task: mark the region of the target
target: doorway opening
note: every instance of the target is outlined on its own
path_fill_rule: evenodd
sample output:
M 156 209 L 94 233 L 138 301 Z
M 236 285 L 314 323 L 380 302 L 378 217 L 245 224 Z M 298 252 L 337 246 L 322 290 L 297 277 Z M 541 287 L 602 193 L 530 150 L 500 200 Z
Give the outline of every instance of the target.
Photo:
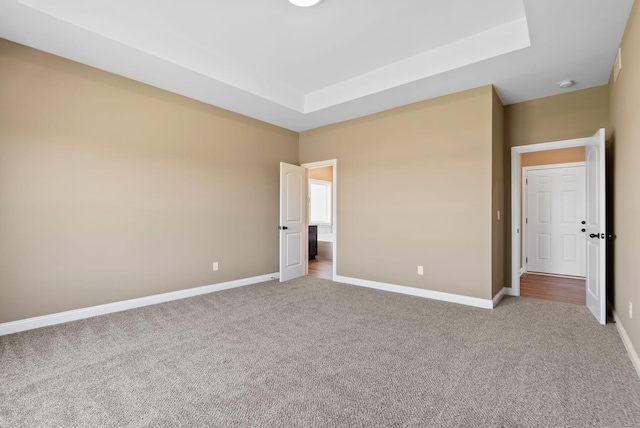
M 584 305 L 586 301 L 586 230 L 584 226 L 586 218 L 585 159 L 585 147 L 572 147 L 520 154 L 520 177 L 522 213 L 520 223 L 522 232 L 520 240 L 521 249 L 520 268 L 521 296 Z
M 332 280 L 336 274 L 336 261 L 337 201 L 336 189 L 337 185 L 337 160 L 329 160 L 300 165 L 308 169 L 308 187 L 307 216 L 309 228 L 308 276 Z
M 585 304 L 600 324 L 606 324 L 606 263 L 605 226 L 606 222 L 605 207 L 604 129 L 601 129 L 592 137 L 515 147 L 511 148 L 511 181 L 512 185 L 511 204 L 512 221 L 511 232 L 511 295 L 520 296 L 528 292 L 531 284 L 540 289 L 555 290 L 563 285 L 569 287 L 568 281 L 562 281 L 560 276 L 574 275 L 574 283 L 570 285 L 582 288 L 580 275 L 584 272 Z M 574 210 L 573 214 L 564 212 L 562 206 L 562 198 L 568 198 L 569 206 L 577 206 L 583 203 L 577 201 L 577 192 L 563 193 L 560 188 L 556 201 L 556 206 L 560 202 L 556 215 L 565 216 L 572 232 L 559 231 L 559 243 L 552 243 L 548 231 L 542 228 L 550 225 L 537 225 L 533 232 L 526 229 L 532 220 L 525 214 L 526 202 L 538 204 L 536 214 L 543 220 L 537 223 L 550 223 L 552 192 L 542 187 L 538 187 L 538 200 L 531 201 L 522 186 L 523 180 L 523 154 L 542 155 L 547 151 L 555 151 L 559 149 L 572 149 L 583 153 L 585 196 L 584 218 L 579 218 L 582 214 Z M 584 260 L 585 266 L 583 270 L 557 271 L 551 256 L 552 251 L 560 254 L 560 258 L 574 259 L 573 268 L 578 269 L 577 262 Z M 531 253 L 539 259 L 551 265 L 549 269 L 537 267 L 528 270 Z M 534 174 L 535 179 L 540 179 L 539 184 L 546 184 L 550 181 L 549 174 Z M 563 162 L 575 162 L 576 160 L 553 158 L 548 164 Z M 568 179 L 572 174 L 558 173 L 559 180 Z M 536 275 L 531 275 L 527 270 L 539 271 Z M 585 240 L 584 250 L 580 246 L 581 239 Z

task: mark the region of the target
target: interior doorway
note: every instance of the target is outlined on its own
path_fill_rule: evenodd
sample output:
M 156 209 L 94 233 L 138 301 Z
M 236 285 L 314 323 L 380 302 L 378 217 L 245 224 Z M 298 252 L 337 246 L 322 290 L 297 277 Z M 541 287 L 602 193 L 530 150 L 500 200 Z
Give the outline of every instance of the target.
M 309 228 L 308 276 L 316 277 L 333 280 L 337 271 L 336 265 L 337 231 L 337 160 L 329 160 L 305 164 L 301 165 L 308 169 L 308 187 L 307 216 Z
M 522 217 L 520 222 L 522 230 L 521 291 L 521 296 L 573 304 L 585 305 L 586 299 L 586 237 L 584 225 L 586 212 L 585 163 L 585 147 L 580 147 L 567 148 L 520 154 L 522 209 Z
M 511 231 L 512 247 L 512 287 L 510 295 L 521 296 L 521 280 L 533 279 L 540 283 L 540 277 L 536 278 L 522 277 L 527 271 L 527 251 L 526 240 L 527 216 L 522 214 L 525 210 L 523 185 L 523 154 L 537 154 L 562 149 L 580 150 L 583 154 L 585 173 L 585 212 L 584 219 L 577 219 L 578 215 L 573 213 L 572 227 L 579 227 L 580 232 L 586 235 L 586 249 L 575 251 L 571 244 L 572 239 L 567 239 L 568 253 L 584 254 L 585 267 L 585 299 L 587 307 L 601 324 L 606 324 L 606 247 L 605 243 L 606 235 L 605 227 L 606 221 L 605 206 L 604 129 L 600 129 L 593 137 L 516 147 L 511 149 L 512 185 L 512 227 Z M 549 237 L 539 238 L 538 246 L 532 245 L 533 251 L 547 258 L 552 247 Z M 540 197 L 552 198 L 548 192 Z M 556 245 L 556 251 L 562 250 L 562 245 Z M 554 159 L 551 163 L 559 163 L 558 159 Z M 538 231 L 540 235 L 545 235 L 545 231 Z M 575 224 L 576 219 L 580 224 Z

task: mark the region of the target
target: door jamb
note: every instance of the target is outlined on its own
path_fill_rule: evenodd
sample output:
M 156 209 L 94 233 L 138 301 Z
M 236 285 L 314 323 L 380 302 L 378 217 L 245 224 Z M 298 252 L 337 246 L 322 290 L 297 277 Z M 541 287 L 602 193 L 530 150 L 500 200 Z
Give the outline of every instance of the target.
M 330 166 L 333 166 L 332 203 L 333 250 L 332 271 L 332 280 L 335 280 L 337 273 L 337 226 L 338 222 L 337 215 L 337 191 L 338 187 L 337 178 L 337 159 L 332 159 L 330 160 L 320 161 L 301 164 L 301 166 L 307 169 L 312 169 Z M 309 217 L 308 200 L 306 207 L 307 217 L 307 224 L 309 224 Z M 308 268 L 308 260 L 307 262 L 307 270 Z
M 528 188 L 525 187 L 525 180 L 527 177 L 529 171 L 548 169 L 555 169 L 577 167 L 586 167 L 586 161 L 578 161 L 580 162 L 558 163 L 554 164 L 536 165 L 526 167 L 522 167 L 522 174 L 520 186 L 521 187 L 522 203 L 522 211 L 520 224 L 522 225 L 521 254 L 524 254 L 527 244 L 527 240 L 525 216 L 528 212 Z M 528 271 L 526 261 L 520 269 L 520 276 Z
M 521 186 L 518 185 L 520 167 L 520 154 L 542 151 L 576 147 L 585 147 L 592 137 L 586 137 L 577 139 L 563 140 L 559 141 L 518 146 L 511 148 L 511 291 L 509 294 L 515 296 L 520 296 L 520 262 L 522 250 L 520 246 L 520 228 L 519 221 L 522 216 L 520 204 Z

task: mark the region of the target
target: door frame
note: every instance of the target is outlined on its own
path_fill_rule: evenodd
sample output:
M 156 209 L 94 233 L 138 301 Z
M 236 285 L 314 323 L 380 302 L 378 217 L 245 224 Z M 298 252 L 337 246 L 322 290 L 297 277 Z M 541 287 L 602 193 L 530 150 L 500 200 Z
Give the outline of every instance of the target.
M 307 169 L 307 170 L 331 166 L 333 167 L 333 174 L 332 181 L 333 179 L 332 192 L 332 209 L 333 243 L 332 277 L 334 281 L 337 275 L 337 260 L 338 248 L 337 241 L 338 243 L 337 235 L 338 227 L 337 204 L 337 193 L 338 189 L 337 174 L 337 159 L 332 159 L 330 160 L 320 161 L 301 164 L 301 166 Z M 307 197 L 307 203 L 305 207 L 307 224 L 309 224 L 309 201 Z M 307 262 L 306 273 L 308 276 L 308 260 Z
M 553 164 L 537 165 L 525 167 L 522 167 L 522 173 L 520 187 L 522 198 L 522 209 L 520 223 L 522 226 L 521 253 L 522 255 L 526 254 L 527 237 L 527 233 L 525 233 L 525 217 L 528 213 L 528 189 L 525 185 L 525 179 L 528 172 L 533 170 L 554 169 L 577 167 L 585 167 L 587 161 L 578 161 L 580 162 L 559 163 Z M 520 276 L 528 271 L 526 261 L 525 261 L 520 269 Z
M 576 147 L 585 147 L 593 137 L 592 136 L 582 138 L 543 143 L 539 143 L 513 147 L 511 149 L 511 289 L 508 294 L 514 296 L 520 296 L 520 263 L 522 252 L 520 240 L 520 226 L 519 222 L 522 216 L 520 204 L 521 190 L 521 185 L 518 185 L 521 166 L 519 154 L 526 153 Z

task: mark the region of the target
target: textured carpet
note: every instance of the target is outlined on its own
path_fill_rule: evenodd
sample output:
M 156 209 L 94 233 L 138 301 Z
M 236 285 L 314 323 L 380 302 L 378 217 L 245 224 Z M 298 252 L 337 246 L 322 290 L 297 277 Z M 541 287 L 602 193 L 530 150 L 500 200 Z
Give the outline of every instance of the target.
M 0 427 L 193 426 L 286 426 L 557 427 L 640 427 L 640 382 L 613 325 L 599 326 L 585 307 L 524 298 L 505 298 L 495 310 L 479 309 L 346 285 L 315 278 L 304 278 L 284 283 L 270 282 L 0 337 Z

